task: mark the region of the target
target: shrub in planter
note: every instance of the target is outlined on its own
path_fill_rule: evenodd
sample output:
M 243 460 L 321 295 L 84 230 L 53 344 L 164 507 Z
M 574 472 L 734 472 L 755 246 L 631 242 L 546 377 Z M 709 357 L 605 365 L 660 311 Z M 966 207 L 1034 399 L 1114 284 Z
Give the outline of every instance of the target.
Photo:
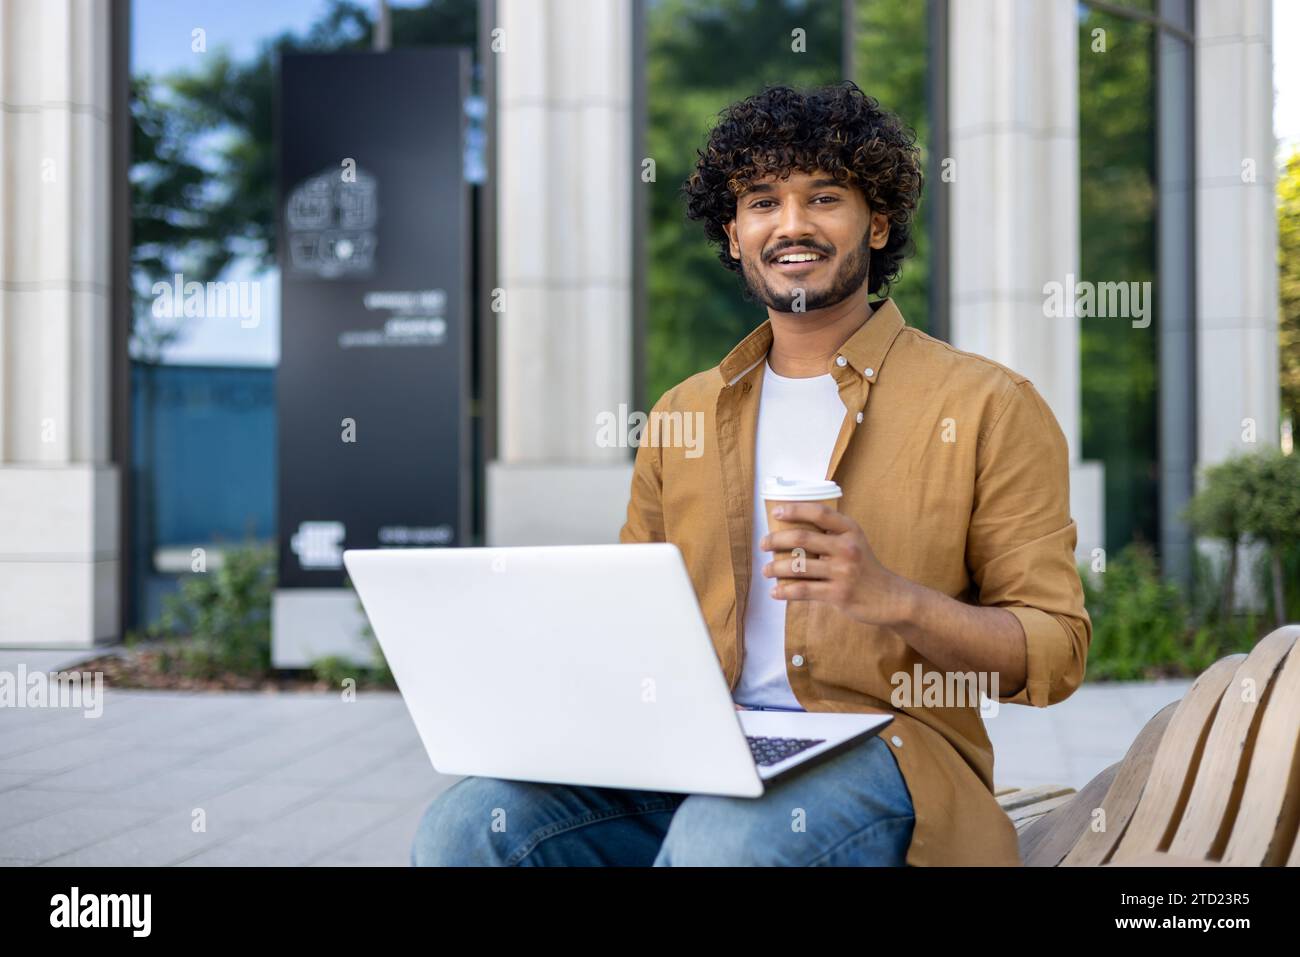
M 251 677 L 262 677 L 271 673 L 271 645 L 270 614 L 275 582 L 275 549 L 269 546 L 244 546 L 226 551 L 218 567 L 183 578 L 178 592 L 165 598 L 160 619 L 147 630 L 151 638 L 173 639 L 164 656 L 167 669 L 195 678 L 209 678 L 229 672 Z

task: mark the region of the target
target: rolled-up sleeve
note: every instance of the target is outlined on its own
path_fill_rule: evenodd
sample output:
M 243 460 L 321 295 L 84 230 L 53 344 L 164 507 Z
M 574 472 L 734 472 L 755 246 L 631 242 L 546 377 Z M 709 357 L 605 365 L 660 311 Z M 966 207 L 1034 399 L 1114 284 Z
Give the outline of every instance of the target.
M 639 445 L 636 454 L 626 520 L 619 533 L 619 542 L 623 544 L 636 543 L 662 542 L 666 541 L 662 503 L 662 448 L 658 445 L 643 440 Z M 652 410 L 651 416 L 664 405 L 666 395 Z
M 1030 382 L 1022 380 L 1010 388 L 979 440 L 975 496 L 967 542 L 967 561 L 982 605 L 1003 607 L 1018 619 L 1024 631 L 1027 654 L 1027 683 L 1013 694 L 999 695 L 998 701 L 1044 707 L 1065 699 L 1082 683 L 1092 631 L 1074 553 L 1078 529 L 1069 512 L 1069 456 L 1065 438 L 1051 410 Z

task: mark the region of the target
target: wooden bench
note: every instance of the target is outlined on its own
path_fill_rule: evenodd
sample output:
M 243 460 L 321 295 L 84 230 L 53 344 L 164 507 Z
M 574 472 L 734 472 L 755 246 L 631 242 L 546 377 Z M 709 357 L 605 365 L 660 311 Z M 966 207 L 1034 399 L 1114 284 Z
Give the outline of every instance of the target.
M 1079 792 L 1065 786 L 999 787 L 994 794 L 1015 825 L 1025 866 L 1300 866 L 1300 842 L 1296 841 L 1300 804 L 1300 625 L 1288 625 L 1263 638 L 1250 653 L 1225 657 L 1203 672 L 1181 700 L 1163 707 L 1142 729 L 1122 760 L 1103 770 Z

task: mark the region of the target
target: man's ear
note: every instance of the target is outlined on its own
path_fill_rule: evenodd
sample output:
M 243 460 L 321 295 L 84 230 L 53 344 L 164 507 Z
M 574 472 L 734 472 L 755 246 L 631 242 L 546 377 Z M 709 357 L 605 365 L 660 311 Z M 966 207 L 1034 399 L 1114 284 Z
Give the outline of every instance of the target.
M 735 218 L 724 225 L 724 229 L 727 235 L 729 243 L 729 250 L 733 259 L 740 260 L 740 249 L 737 237 L 737 230 Z
M 876 212 L 871 215 L 871 234 L 870 247 L 874 249 L 882 249 L 888 240 L 891 225 L 888 218 L 884 213 Z

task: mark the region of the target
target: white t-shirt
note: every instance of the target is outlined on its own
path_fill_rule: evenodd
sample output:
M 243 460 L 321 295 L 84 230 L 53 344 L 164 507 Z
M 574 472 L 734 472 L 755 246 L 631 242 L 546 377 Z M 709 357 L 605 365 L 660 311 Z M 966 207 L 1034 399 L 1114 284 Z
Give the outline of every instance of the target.
M 752 568 L 744 626 L 744 666 L 733 696 L 736 704 L 804 710 L 792 692 L 787 676 L 785 646 L 785 618 L 787 603 L 770 595 L 778 580 L 764 577 L 761 570 L 772 558 L 772 553 L 759 549 L 759 543 L 768 530 L 765 506 L 760 493 L 763 480 L 768 476 L 823 481 L 846 411 L 832 374 L 801 378 L 780 377 L 765 363 L 756 433 L 753 507 Z

